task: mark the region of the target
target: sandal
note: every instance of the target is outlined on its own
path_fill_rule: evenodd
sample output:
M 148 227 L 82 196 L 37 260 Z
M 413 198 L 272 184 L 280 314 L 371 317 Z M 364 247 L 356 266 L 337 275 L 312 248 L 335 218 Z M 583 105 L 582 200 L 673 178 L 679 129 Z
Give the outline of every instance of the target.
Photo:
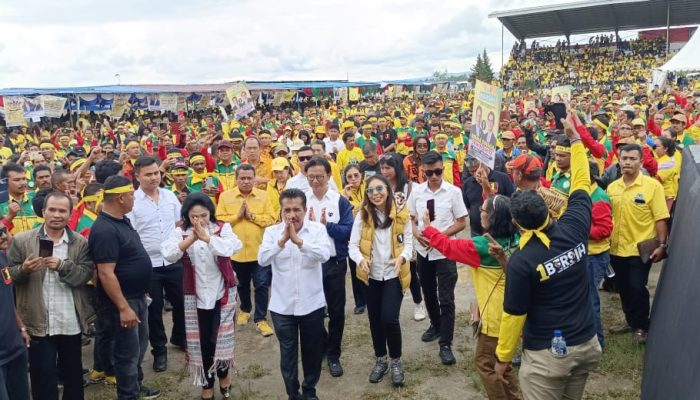
M 220 387 L 220 391 L 224 399 L 230 399 L 231 397 L 231 393 L 232 385 L 227 386 L 226 388 Z

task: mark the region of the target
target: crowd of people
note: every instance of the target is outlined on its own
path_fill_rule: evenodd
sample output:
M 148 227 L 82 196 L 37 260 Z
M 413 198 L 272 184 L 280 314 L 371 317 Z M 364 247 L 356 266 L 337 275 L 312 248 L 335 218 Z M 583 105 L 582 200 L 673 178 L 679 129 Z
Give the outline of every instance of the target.
M 524 42 L 515 44 L 510 57 L 503 71 L 502 80 L 507 90 L 518 90 L 538 88 L 548 88 L 565 85 L 571 85 L 577 88 L 589 90 L 598 87 L 626 84 L 643 84 L 651 81 L 651 71 L 666 59 L 666 43 L 663 38 L 622 40 L 602 35 L 592 37 L 587 44 L 575 44 L 562 40 L 553 45 L 543 46 L 534 41 L 529 49 Z
M 346 302 L 353 301 L 355 314 L 368 314 L 375 364 L 368 374 L 369 382 L 378 383 L 387 375 L 395 387 L 412 379 L 403 368 L 402 331 L 400 316 L 404 293 L 411 292 L 413 319 L 430 321 L 421 341 L 437 342 L 435 363 L 456 364 L 453 349 L 456 310 L 469 308 L 476 341 L 474 363 L 490 399 L 581 398 L 589 371 L 596 369 L 608 333 L 627 333 L 643 344 L 649 327 L 649 295 L 646 285 L 651 264 L 665 258 L 669 236 L 668 222 L 678 193 L 683 148 L 700 140 L 700 93 L 688 87 L 619 93 L 610 79 L 590 77 L 602 89 L 596 94 L 575 91 L 558 119 L 550 96 L 537 97 L 537 109 L 525 110 L 523 98 L 509 98 L 501 120 L 493 169 L 469 155 L 473 92 L 412 98 L 363 100 L 350 105 L 324 102 L 299 109 L 282 106 L 258 109 L 240 120 L 229 120 L 214 108 L 181 115 L 134 111 L 115 121 L 89 112 L 0 131 L 0 160 L 6 189 L 0 207 L 0 267 L 3 273 L 0 331 L 0 399 L 58 399 L 60 383 L 64 399 L 83 399 L 84 381 L 113 383 L 119 399 L 157 398 L 160 390 L 143 384 L 142 360 L 150 344 L 155 372 L 167 371 L 169 357 L 183 357 L 203 399 L 230 398 L 234 377 L 236 330 L 252 322 L 260 336 L 276 336 L 280 351 L 280 372 L 288 399 L 315 399 L 324 359 L 333 379 L 343 377 L 343 342 Z M 598 290 L 611 265 L 616 277 L 610 282 L 619 293 L 626 324 L 618 328 L 602 326 Z M 459 263 L 467 264 L 476 295 L 475 304 L 457 304 L 455 297 Z M 86 336 L 94 337 L 92 368 L 84 373 L 81 355 Z M 592 56 L 602 47 L 593 45 L 565 53 Z M 163 319 L 166 303 L 171 308 L 172 330 L 167 333 Z M 518 382 L 514 366 L 520 341 L 523 350 Z M 560 60 L 535 58 L 540 69 Z M 349 269 L 352 295 L 345 293 Z M 537 48 L 521 57 L 541 54 Z M 552 76 L 542 83 L 560 83 Z

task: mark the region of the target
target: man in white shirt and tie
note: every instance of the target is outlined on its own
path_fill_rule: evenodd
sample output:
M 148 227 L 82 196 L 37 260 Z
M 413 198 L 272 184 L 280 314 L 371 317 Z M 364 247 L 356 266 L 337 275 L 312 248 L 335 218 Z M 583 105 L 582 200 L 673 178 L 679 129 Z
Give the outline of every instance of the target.
M 149 294 L 153 300 L 148 311 L 149 337 L 154 358 L 153 368 L 157 373 L 167 370 L 167 338 L 163 321 L 163 290 L 172 304 L 173 325 L 170 342 L 183 350 L 185 346 L 184 311 L 184 301 L 182 289 L 182 266 L 180 262 L 169 264 L 161 254 L 161 244 L 167 240 L 176 227 L 176 223 L 181 219 L 181 204 L 175 195 L 170 191 L 160 187 L 161 178 L 158 160 L 153 157 L 146 156 L 138 158 L 134 165 L 134 173 L 140 187 L 134 192 L 134 204 L 132 212 L 127 215 L 140 237 L 144 247 L 151 258 L 153 269 Z
M 288 189 L 280 194 L 281 215 L 283 222 L 266 228 L 259 250 L 258 263 L 262 266 L 271 265 L 273 277 L 269 309 L 280 346 L 281 360 L 281 370 L 288 398 L 296 400 L 304 399 L 308 400 L 317 399 L 315 387 L 320 377 L 323 346 L 325 303 L 322 266 L 330 257 L 330 242 L 324 225 L 304 219 L 307 211 L 305 194 L 300 189 Z M 301 338 L 301 355 L 304 374 L 304 379 L 301 388 L 303 393 L 299 393 L 300 385 L 298 379 L 298 356 L 299 338 Z

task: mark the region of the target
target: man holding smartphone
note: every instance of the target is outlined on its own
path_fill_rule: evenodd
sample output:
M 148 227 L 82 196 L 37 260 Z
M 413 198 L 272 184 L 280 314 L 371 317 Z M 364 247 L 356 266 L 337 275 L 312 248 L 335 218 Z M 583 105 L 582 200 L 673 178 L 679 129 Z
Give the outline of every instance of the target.
M 454 291 L 457 281 L 456 263 L 447 259 L 440 252 L 431 248 L 427 239 L 420 234 L 417 224 L 426 209 L 431 214 L 432 226 L 448 236 L 454 236 L 466 227 L 467 210 L 459 188 L 443 180 L 444 169 L 442 156 L 436 152 L 432 151 L 425 154 L 420 160 L 427 180 L 413 190 L 408 200 L 409 212 L 414 222 L 413 232 L 416 243 L 418 272 L 431 325 L 422 336 L 423 342 L 431 342 L 439 338 L 441 363 L 452 366 L 456 361 L 451 348 L 454 333 L 455 311 Z

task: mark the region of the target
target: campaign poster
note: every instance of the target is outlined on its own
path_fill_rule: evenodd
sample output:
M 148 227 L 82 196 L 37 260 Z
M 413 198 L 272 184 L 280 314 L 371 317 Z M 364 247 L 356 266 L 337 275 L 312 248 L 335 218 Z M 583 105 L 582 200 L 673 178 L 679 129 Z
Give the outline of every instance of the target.
M 165 93 L 159 95 L 160 110 L 176 112 L 178 109 L 178 95 L 174 93 Z
M 571 98 L 573 88 L 569 84 L 564 86 L 560 86 L 552 88 L 551 94 L 552 102 L 555 103 L 563 103 L 568 105 Z
M 40 97 L 45 116 L 52 118 L 57 118 L 64 114 L 65 110 L 65 106 L 67 99 L 59 96 L 45 95 L 40 96 Z
M 250 93 L 245 82 L 239 82 L 226 89 L 226 96 L 231 107 L 231 111 L 235 119 L 240 119 L 255 110 L 255 102 Z
M 468 154 L 493 169 L 495 162 L 495 155 L 497 148 L 497 136 L 501 111 L 501 107 L 503 92 L 501 88 L 476 80 L 475 93 L 473 106 L 472 119 L 472 125 L 470 129 L 470 137 Z
M 24 98 L 21 96 L 5 96 L 4 99 L 5 116 L 6 124 L 9 127 L 26 125 L 23 106 L 24 106 Z
M 45 115 L 42 103 L 40 97 L 33 98 L 29 98 L 25 97 L 24 99 L 23 106 L 24 117 L 28 119 L 36 120 L 37 118 L 44 117 Z

